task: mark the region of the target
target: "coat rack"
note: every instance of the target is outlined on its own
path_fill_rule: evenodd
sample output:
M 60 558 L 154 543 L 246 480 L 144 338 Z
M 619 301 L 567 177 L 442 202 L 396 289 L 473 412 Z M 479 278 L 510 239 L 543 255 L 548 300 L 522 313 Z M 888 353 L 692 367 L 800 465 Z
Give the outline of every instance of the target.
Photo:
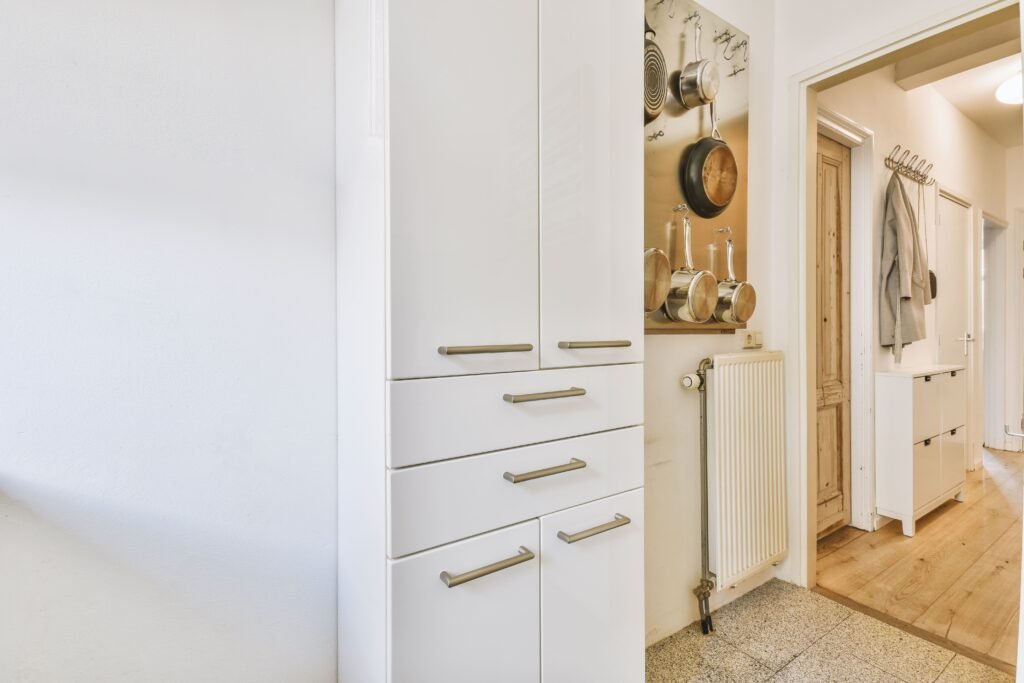
M 933 185 L 936 180 L 929 175 L 933 165 L 915 154 L 911 157 L 911 150 L 902 148 L 897 144 L 890 154 L 886 157 L 885 162 L 886 167 L 922 185 L 927 186 Z

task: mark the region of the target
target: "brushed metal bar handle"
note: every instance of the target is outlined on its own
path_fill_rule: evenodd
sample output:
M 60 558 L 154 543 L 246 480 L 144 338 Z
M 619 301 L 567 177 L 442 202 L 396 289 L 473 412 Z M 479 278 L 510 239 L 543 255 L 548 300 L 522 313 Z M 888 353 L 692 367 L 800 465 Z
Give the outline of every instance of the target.
M 458 346 L 442 346 L 438 347 L 438 353 L 442 355 L 465 355 L 499 353 L 528 352 L 533 350 L 533 344 L 506 344 L 502 345 L 480 345 Z
M 503 478 L 513 484 L 516 484 L 563 473 L 585 468 L 587 464 L 586 462 L 576 458 L 571 458 L 569 463 L 536 470 L 520 474 L 516 474 L 509 472 L 504 473 Z
M 503 394 L 503 400 L 510 403 L 521 403 L 562 398 L 583 396 L 587 393 L 585 389 L 576 387 L 572 387 L 566 390 L 562 390 L 524 394 Z
M 572 544 L 590 537 L 624 526 L 631 523 L 631 519 L 621 514 L 615 514 L 615 520 L 574 534 L 569 534 L 563 531 L 557 532 L 557 537 L 567 543 Z
M 447 587 L 452 588 L 528 561 L 535 558 L 535 554 L 524 546 L 520 546 L 517 555 L 461 574 L 454 575 L 446 571 L 440 572 L 440 579 Z
M 558 342 L 558 347 L 562 349 L 585 349 L 610 348 L 631 347 L 632 343 L 630 340 L 610 340 L 606 341 L 562 341 Z

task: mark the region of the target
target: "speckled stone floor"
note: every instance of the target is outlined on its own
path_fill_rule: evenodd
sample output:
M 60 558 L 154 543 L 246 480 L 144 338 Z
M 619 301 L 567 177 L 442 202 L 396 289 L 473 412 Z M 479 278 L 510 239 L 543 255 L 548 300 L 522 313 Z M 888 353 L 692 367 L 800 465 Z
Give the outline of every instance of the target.
M 822 596 L 775 579 L 714 613 L 715 632 L 705 637 L 696 623 L 647 649 L 647 679 L 648 683 L 718 682 L 805 681 L 855 683 L 885 682 L 890 683 L 1013 683 L 1009 675 L 845 607 Z

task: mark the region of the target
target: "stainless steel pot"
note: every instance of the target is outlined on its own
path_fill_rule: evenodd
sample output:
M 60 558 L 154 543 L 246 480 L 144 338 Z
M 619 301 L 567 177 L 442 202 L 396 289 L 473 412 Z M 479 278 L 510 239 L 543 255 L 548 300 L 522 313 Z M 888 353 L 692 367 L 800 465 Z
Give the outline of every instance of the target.
M 656 34 L 645 19 L 644 81 L 645 125 L 656 119 L 660 114 L 665 104 L 668 89 L 667 80 L 667 70 L 663 54 L 660 48 L 653 39 Z
M 713 274 L 705 270 L 699 271 L 694 269 L 692 254 L 692 228 L 688 215 L 683 215 L 685 267 L 675 271 L 672 275 L 670 288 L 663 309 L 667 317 L 673 321 L 699 323 L 707 322 L 714 315 L 718 293 L 718 283 Z M 675 229 L 674 219 L 671 227 Z
M 730 238 L 727 242 L 727 253 L 728 279 L 718 284 L 718 300 L 714 315 L 715 319 L 720 322 L 736 324 L 745 323 L 753 314 L 756 307 L 756 289 L 748 282 L 736 281 L 734 265 L 734 243 Z
M 697 23 L 694 30 L 695 48 L 695 61 L 690 62 L 680 71 L 673 72 L 669 79 L 669 86 L 676 100 L 686 109 L 693 109 L 712 102 L 718 94 L 720 87 L 720 76 L 717 65 L 713 60 L 702 59 L 701 40 L 701 24 Z

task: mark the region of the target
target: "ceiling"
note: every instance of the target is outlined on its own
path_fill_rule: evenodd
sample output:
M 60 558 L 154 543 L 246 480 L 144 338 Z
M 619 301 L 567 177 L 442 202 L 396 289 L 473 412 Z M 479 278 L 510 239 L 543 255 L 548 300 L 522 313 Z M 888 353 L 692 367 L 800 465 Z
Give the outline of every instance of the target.
M 1015 147 L 1024 143 L 1024 117 L 1022 105 L 1010 105 L 999 102 L 995 97 L 996 88 L 1003 82 L 1021 71 L 1021 55 L 1018 53 L 933 82 L 934 87 L 959 110 L 1001 144 L 1007 147 Z

